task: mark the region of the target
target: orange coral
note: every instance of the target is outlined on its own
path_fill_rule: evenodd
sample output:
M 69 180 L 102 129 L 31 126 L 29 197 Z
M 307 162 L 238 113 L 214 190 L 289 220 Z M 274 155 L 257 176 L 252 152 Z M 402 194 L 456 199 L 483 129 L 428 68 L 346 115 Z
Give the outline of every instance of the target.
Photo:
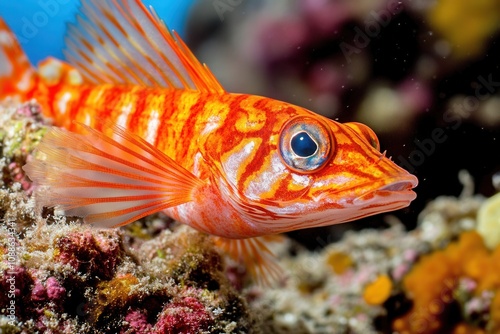
M 374 305 L 380 305 L 384 303 L 389 297 L 393 286 L 392 281 L 387 275 L 379 275 L 375 281 L 367 285 L 364 290 L 363 297 L 365 301 L 369 304 Z
M 494 298 L 491 305 L 490 312 L 491 319 L 490 322 L 491 329 L 490 333 L 496 333 L 500 332 L 500 293 L 497 293 Z M 497 250 L 499 249 L 498 247 Z
M 452 334 L 485 334 L 486 332 L 484 330 L 473 327 L 467 324 L 462 323 L 458 325 L 457 325 L 453 331 Z
M 482 333 L 481 329 L 463 323 L 459 323 L 462 318 L 453 294 L 460 278 L 466 278 L 474 280 L 478 285 L 473 292 L 477 295 L 485 290 L 497 292 L 500 288 L 500 245 L 492 253 L 486 248 L 480 235 L 475 232 L 466 232 L 461 234 L 459 240 L 450 244 L 443 250 L 434 252 L 423 257 L 407 275 L 403 281 L 403 286 L 408 296 L 413 299 L 414 304 L 412 309 L 409 313 L 394 321 L 393 328 L 401 334 L 422 333 L 441 333 L 445 331 L 457 334 Z M 494 332 L 500 332 L 500 296 L 496 294 L 491 307 L 491 317 L 487 328 L 497 328 Z

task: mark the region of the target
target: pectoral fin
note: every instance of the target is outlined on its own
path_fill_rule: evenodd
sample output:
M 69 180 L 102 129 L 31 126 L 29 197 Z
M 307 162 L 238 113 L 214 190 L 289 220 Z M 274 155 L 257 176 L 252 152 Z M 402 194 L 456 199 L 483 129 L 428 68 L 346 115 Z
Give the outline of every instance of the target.
M 169 157 L 141 138 L 116 125 L 109 129 L 114 138 L 84 125 L 80 125 L 86 129 L 87 134 L 76 134 L 63 129 L 53 128 L 46 134 L 34 154 L 35 158 L 22 168 L 36 185 L 43 187 L 43 196 L 38 198 L 44 206 L 55 206 L 65 211 L 65 214 L 83 217 L 85 222 L 92 223 L 102 227 L 114 227 L 127 224 L 150 214 L 191 201 L 194 193 L 204 183 Z
M 284 272 L 277 262 L 276 258 L 272 251 L 266 246 L 273 242 L 283 242 L 283 237 L 276 235 L 265 236 L 245 239 L 230 239 L 219 237 L 214 237 L 216 246 L 223 250 L 227 254 L 235 261 L 244 264 L 251 277 L 259 284 L 265 286 L 269 286 L 278 282 L 284 278 Z

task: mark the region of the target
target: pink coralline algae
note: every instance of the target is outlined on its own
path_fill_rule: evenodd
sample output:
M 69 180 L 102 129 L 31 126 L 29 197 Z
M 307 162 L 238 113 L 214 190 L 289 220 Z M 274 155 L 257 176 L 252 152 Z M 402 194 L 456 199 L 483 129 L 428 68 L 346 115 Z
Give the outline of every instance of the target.
M 66 293 L 66 288 L 62 287 L 57 278 L 53 277 L 50 277 L 43 283 L 39 281 L 35 283 L 32 289 L 31 294 L 31 299 L 35 301 L 51 301 L 56 302 L 61 300 L 65 297 Z
M 207 311 L 205 306 L 196 297 L 176 297 L 166 304 L 159 315 L 156 323 L 152 324 L 148 322 L 148 316 L 147 312 L 134 309 L 129 312 L 125 317 L 125 322 L 120 334 L 134 333 L 168 334 L 182 333 L 187 334 L 194 334 L 207 331 L 210 325 L 213 325 L 214 320 Z
M 156 325 L 158 333 L 166 333 L 170 334 L 179 333 L 193 334 L 197 333 L 201 330 L 207 330 L 209 324 L 213 321 L 203 305 L 196 298 L 190 297 L 185 297 L 185 298 L 168 303 L 164 308 L 160 316 L 157 326 Z
M 14 182 L 18 182 L 21 186 L 23 190 L 29 193 L 31 193 L 33 189 L 32 190 L 33 186 L 32 184 L 27 177 L 24 172 L 21 168 L 22 166 L 17 162 L 13 162 L 8 165 L 8 169 L 10 176 L 11 180 Z
M 12 300 L 19 300 L 25 298 L 25 292 L 32 283 L 32 279 L 25 269 L 25 268 L 16 266 L 16 267 L 6 270 L 4 270 L 0 277 L 0 290 L 7 293 L 0 294 L 0 305 L 8 304 Z
M 113 236 L 114 233 L 97 234 L 93 233 L 89 230 L 82 233 L 72 233 L 59 239 L 57 243 L 58 251 L 56 258 L 64 264 L 68 264 L 78 272 L 86 273 L 99 278 L 106 279 L 111 278 L 116 267 L 120 263 L 121 259 L 120 245 Z
M 34 301 L 43 301 L 47 299 L 47 292 L 44 286 L 39 282 L 33 287 L 33 288 L 31 292 L 31 299 Z
M 146 334 L 153 333 L 153 329 L 152 325 L 148 321 L 147 316 L 144 311 L 136 310 L 131 310 L 125 317 L 125 322 L 124 327 L 120 333 L 123 334 L 129 334 L 133 333 L 138 334 Z
M 66 293 L 66 289 L 60 285 L 59 281 L 55 278 L 53 277 L 49 277 L 46 282 L 46 285 L 47 295 L 49 299 L 56 300 L 62 299 L 65 295 Z

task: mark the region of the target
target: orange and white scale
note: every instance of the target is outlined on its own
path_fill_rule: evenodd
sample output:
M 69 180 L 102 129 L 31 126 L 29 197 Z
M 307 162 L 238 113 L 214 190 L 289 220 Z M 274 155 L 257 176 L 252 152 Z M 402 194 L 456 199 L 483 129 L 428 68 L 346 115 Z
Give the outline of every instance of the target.
M 216 236 L 219 245 L 251 266 L 263 267 L 249 270 L 271 270 L 268 257 L 259 253 L 268 253 L 264 243 L 255 238 L 305 228 L 335 224 L 405 207 L 415 198 L 416 177 L 401 168 L 379 151 L 378 141 L 372 130 L 359 123 L 338 123 L 298 106 L 264 97 L 226 92 L 208 68 L 200 63 L 176 34 L 171 33 L 153 11 L 148 11 L 140 0 L 113 1 L 83 0 L 77 23 L 69 28 L 66 40 L 68 63 L 50 58 L 41 63 L 37 70 L 32 67 L 7 26 L 0 18 L 0 100 L 36 100 L 55 126 L 45 137 L 39 147 L 37 157 L 23 168 L 44 193 L 38 200 L 45 205 L 58 206 L 68 214 L 82 216 L 84 221 L 106 227 L 123 225 L 160 210 L 200 231 Z

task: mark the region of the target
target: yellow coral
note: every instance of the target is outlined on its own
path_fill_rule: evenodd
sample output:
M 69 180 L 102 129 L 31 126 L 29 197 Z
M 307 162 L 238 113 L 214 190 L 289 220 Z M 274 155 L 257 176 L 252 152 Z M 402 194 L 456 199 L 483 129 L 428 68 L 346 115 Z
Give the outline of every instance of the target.
M 333 251 L 327 255 L 326 260 L 328 264 L 329 265 L 330 265 L 334 272 L 339 275 L 343 273 L 348 269 L 352 267 L 354 263 L 351 257 L 347 254 L 343 252 L 337 251 Z
M 413 308 L 409 313 L 394 321 L 393 326 L 394 330 L 402 334 L 421 333 L 440 333 L 451 330 L 455 334 L 482 333 L 481 330 L 470 325 L 457 323 L 457 315 L 443 320 L 453 301 L 453 293 L 460 278 L 465 277 L 472 279 L 478 284 L 473 293 L 478 294 L 485 290 L 494 291 L 496 294 L 491 307 L 491 321 L 487 326 L 497 328 L 495 333 L 500 332 L 500 294 L 495 292 L 500 292 L 500 246 L 491 253 L 484 244 L 480 235 L 473 231 L 461 233 L 459 240 L 450 244 L 443 251 L 437 251 L 423 257 L 406 276 L 403 281 L 403 286 L 408 296 L 413 299 Z
M 129 297 L 129 293 L 132 287 L 140 282 L 133 274 L 127 274 L 115 278 L 109 281 L 103 281 L 98 284 L 96 296 L 92 310 L 92 316 L 96 321 L 109 305 L 113 306 L 120 305 L 125 303 Z
M 393 286 L 392 281 L 387 275 L 379 275 L 375 281 L 371 283 L 366 286 L 363 293 L 363 297 L 366 302 L 371 305 L 380 305 L 384 303 L 389 297 Z
M 438 0 L 431 8 L 427 14 L 430 26 L 437 33 L 446 39 L 451 45 L 452 51 L 457 58 L 465 58 L 480 54 L 483 50 L 488 38 L 500 29 L 500 0 Z

